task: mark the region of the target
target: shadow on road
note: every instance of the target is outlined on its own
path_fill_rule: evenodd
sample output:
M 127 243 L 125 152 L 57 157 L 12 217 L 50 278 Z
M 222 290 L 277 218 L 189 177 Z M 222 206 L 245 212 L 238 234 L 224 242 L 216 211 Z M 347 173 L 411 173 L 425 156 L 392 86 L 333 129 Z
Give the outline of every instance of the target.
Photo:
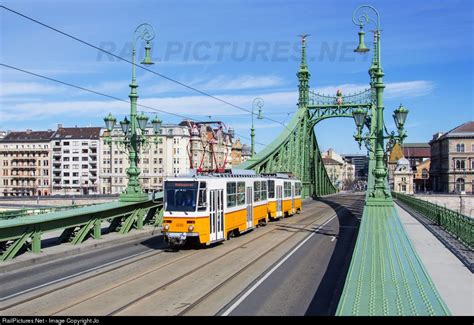
M 349 268 L 357 237 L 361 217 L 363 210 L 363 198 L 356 201 L 352 198 L 346 198 L 343 196 L 334 196 L 327 198 L 321 198 L 317 200 L 330 206 L 336 211 L 339 224 L 339 234 L 329 233 L 325 235 L 337 237 L 337 242 L 334 251 L 322 280 L 305 314 L 306 315 L 335 315 L 339 301 L 344 285 Z

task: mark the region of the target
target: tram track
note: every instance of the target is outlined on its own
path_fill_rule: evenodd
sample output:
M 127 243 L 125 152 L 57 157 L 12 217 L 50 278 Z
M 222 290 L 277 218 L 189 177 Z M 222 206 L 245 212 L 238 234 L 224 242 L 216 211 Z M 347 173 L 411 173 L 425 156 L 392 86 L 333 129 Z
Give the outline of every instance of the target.
M 127 284 L 138 279 L 169 266 L 178 262 L 185 258 L 198 253 L 203 250 L 196 250 L 192 254 L 188 254 L 181 259 L 172 261 L 166 264 L 152 269 L 139 275 L 126 280 L 119 283 L 112 287 L 106 289 L 97 293 L 92 296 L 89 296 L 68 306 L 56 311 L 50 315 L 53 316 L 72 308 L 79 305 L 84 302 L 88 300 L 102 295 Z M 270 234 L 277 229 L 271 228 L 270 227 L 267 231 L 252 239 L 240 245 L 225 253 L 218 256 L 205 264 L 206 265 L 222 258 L 237 250 Z M 275 226 L 287 225 L 293 223 L 291 218 L 286 218 L 276 222 L 279 222 L 269 224 Z M 197 269 L 203 266 L 198 267 L 169 282 L 175 282 L 189 275 Z M 155 290 L 158 291 L 163 289 L 171 283 L 166 283 Z M 149 294 L 147 294 L 139 298 L 142 299 Z M 283 221 L 289 221 L 287 222 L 281 222 Z
M 114 315 L 126 309 L 142 300 L 188 276 L 200 268 L 219 260 L 232 253 L 237 251 L 250 243 L 254 242 L 276 231 L 278 227 L 290 225 L 296 222 L 300 223 L 314 217 L 313 215 L 294 220 L 295 216 L 278 220 L 275 222 L 267 223 L 266 227 L 271 226 L 268 230 L 256 237 L 220 255 L 208 262 L 195 268 L 155 289 L 127 304 L 109 313 L 109 315 Z M 53 293 L 71 286 L 80 284 L 111 272 L 113 272 L 137 263 L 162 254 L 167 251 L 163 251 L 155 252 L 138 258 L 134 258 L 121 264 L 89 275 L 72 281 L 68 281 L 60 286 L 55 286 L 45 291 L 38 292 L 32 296 L 28 296 L 23 299 L 15 301 L 5 306 L 0 306 L 0 311 L 4 311 L 13 307 L 17 307 L 52 294 Z M 154 268 L 121 282 L 113 286 L 77 301 L 51 313 L 51 315 L 56 315 L 67 310 L 79 305 L 88 300 L 102 295 L 147 275 L 175 264 L 203 251 L 202 249 L 198 249 L 182 256 L 167 263 Z M 304 227 L 305 229 L 325 216 L 321 216 Z M 312 209 L 317 209 L 326 210 L 328 207 L 316 206 Z M 295 234 L 292 234 L 277 245 L 279 246 L 289 238 Z M 100 268 L 93 270 L 96 271 L 102 269 Z
M 254 241 L 263 237 L 263 236 L 272 232 L 277 229 L 272 229 L 272 230 L 250 241 L 246 242 L 239 246 L 211 260 L 194 268 L 182 275 L 154 289 L 113 311 L 106 316 L 113 316 L 118 314 L 141 302 L 147 298 L 152 296 L 158 292 L 161 291 L 185 278 L 204 267 L 209 265 L 236 251 Z M 260 255 L 255 259 L 230 277 L 225 281 L 217 286 L 216 288 L 223 286 L 233 277 L 243 272 L 274 250 L 299 233 L 299 230 L 286 237 L 277 244 L 272 246 L 273 247 Z M 189 307 L 195 307 L 200 301 L 210 296 L 215 289 L 212 289 Z M 326 216 L 322 216 L 299 229 L 301 230 L 306 230 L 306 229 Z M 329 218 L 333 218 L 336 214 L 329 216 Z M 305 220 L 313 216 L 304 217 Z M 193 308 L 186 308 L 186 312 Z M 283 225 L 287 225 L 295 222 L 290 222 Z
M 246 265 L 244 267 L 227 278 L 198 299 L 193 303 L 177 314 L 179 316 L 184 316 L 192 310 L 203 303 L 208 298 L 215 294 L 217 290 L 221 289 L 227 284 L 232 281 L 235 277 L 239 275 L 261 260 L 277 248 L 298 234 L 298 232 L 294 232 L 293 234 L 288 237 L 284 239 L 275 246 L 263 253 Z M 320 220 L 325 217 L 320 217 L 315 220 L 311 223 L 300 229 L 301 230 L 305 230 L 312 225 Z M 337 212 L 329 217 L 327 222 L 331 221 L 337 216 Z M 322 226 L 316 230 L 317 233 Z M 294 245 L 297 246 L 298 244 Z

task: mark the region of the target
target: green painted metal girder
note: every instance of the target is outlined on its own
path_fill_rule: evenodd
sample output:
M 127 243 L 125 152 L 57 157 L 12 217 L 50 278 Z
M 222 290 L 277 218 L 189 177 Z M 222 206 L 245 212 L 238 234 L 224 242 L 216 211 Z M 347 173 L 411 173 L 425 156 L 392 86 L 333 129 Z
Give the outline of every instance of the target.
M 31 250 L 34 253 L 40 253 L 41 251 L 41 231 L 34 231 L 32 235 Z
M 163 221 L 164 209 L 162 208 L 160 209 L 159 210 L 155 216 L 155 220 L 154 225 L 157 226 L 161 226 Z
M 5 261 L 13 259 L 19 251 L 26 243 L 29 238 L 33 235 L 34 231 L 30 231 L 26 232 L 20 237 L 13 242 L 3 253 L 0 257 L 0 261 Z
M 140 219 L 141 221 L 141 229 L 143 226 L 143 217 L 145 213 L 146 209 L 137 209 L 127 217 L 125 219 L 122 223 L 122 225 L 119 232 L 121 234 L 125 234 L 129 232 L 132 228 L 136 224 L 138 229 L 138 225 Z
M 72 245 L 76 245 L 81 243 L 85 240 L 92 230 L 95 224 L 96 219 L 91 219 L 84 225 L 83 225 L 74 237 L 72 241 L 71 242 Z
M 143 215 L 150 208 L 162 207 L 163 193 L 155 193 L 154 198 L 141 202 L 114 202 L 79 208 L 73 210 L 50 213 L 42 215 L 30 216 L 20 218 L 4 220 L 0 220 L 0 244 L 2 248 L 0 260 L 4 261 L 14 258 L 18 253 L 27 243 L 31 238 L 31 250 L 35 253 L 41 252 L 41 235 L 46 232 L 56 230 L 64 230 L 60 237 L 61 242 L 69 240 L 74 234 L 75 229 L 80 228 L 72 240 L 72 244 L 78 244 L 84 241 L 92 231 L 94 239 L 99 239 L 101 235 L 101 224 L 103 220 L 112 219 L 112 223 L 117 220 L 118 221 L 125 216 L 131 215 L 137 211 L 143 211 L 137 215 L 137 226 L 139 230 L 144 224 Z
M 437 316 L 451 314 L 441 298 L 407 236 L 394 207 L 381 207 L 365 206 L 360 228 L 348 275 L 346 279 L 345 286 L 337 310 L 337 315 L 352 316 L 363 316 L 426 315 Z
M 100 239 L 101 237 L 101 226 L 102 220 L 100 219 L 96 219 L 94 223 L 94 228 L 93 235 L 94 239 Z
M 150 200 L 138 203 L 134 203 L 120 202 L 116 201 L 108 203 L 66 211 L 57 212 L 34 216 L 16 219 L 0 220 L 0 241 L 4 241 L 19 238 L 25 233 L 25 229 L 37 229 L 43 232 L 81 226 L 86 224 L 92 219 L 100 218 L 101 219 L 113 218 L 128 215 L 138 208 L 147 208 L 153 206 L 161 205 L 161 203 L 154 202 Z

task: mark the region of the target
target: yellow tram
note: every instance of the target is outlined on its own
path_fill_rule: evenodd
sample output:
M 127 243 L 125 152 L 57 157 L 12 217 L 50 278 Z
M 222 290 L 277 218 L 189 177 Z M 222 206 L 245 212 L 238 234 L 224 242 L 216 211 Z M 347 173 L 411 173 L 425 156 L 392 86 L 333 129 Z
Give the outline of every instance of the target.
M 243 233 L 260 225 L 266 224 L 269 219 L 276 219 L 292 215 L 301 211 L 301 182 L 290 175 L 281 173 L 257 175 L 252 171 L 235 170 L 226 173 L 204 174 L 197 174 L 189 176 L 180 176 L 166 179 L 164 183 L 164 198 L 163 233 L 166 242 L 174 246 L 184 245 L 187 241 L 193 240 L 201 244 L 210 244 L 228 239 L 234 235 Z

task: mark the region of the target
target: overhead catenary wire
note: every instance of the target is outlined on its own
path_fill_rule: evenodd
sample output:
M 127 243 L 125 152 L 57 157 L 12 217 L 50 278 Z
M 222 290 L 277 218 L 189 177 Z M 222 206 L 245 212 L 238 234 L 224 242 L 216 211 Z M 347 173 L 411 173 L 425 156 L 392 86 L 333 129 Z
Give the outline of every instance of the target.
M 27 74 L 40 78 L 54 82 L 83 91 L 91 93 L 129 104 L 132 103 L 128 100 L 122 99 L 112 95 L 107 94 L 80 86 L 63 81 L 36 73 L 23 69 L 6 64 L 0 62 L 0 66 L 1 66 Z M 159 112 L 188 120 L 199 122 L 197 120 L 184 115 L 173 113 L 160 109 L 146 105 L 141 104 L 137 103 L 137 106 L 149 109 L 155 112 Z M 250 140 L 251 139 L 238 133 L 234 133 L 239 137 Z M 254 142 L 263 146 L 267 146 L 269 145 L 259 142 Z
M 254 115 L 259 115 L 250 110 L 239 106 L 232 103 L 191 86 L 172 78 L 135 63 L 129 60 L 99 47 L 60 30 L 26 15 L 7 7 L 1 4 L 0 7 L 8 11 L 49 29 L 90 47 L 112 56 L 118 59 L 133 65 L 141 69 L 156 75 L 170 81 L 180 85 L 186 88 L 218 101 L 230 106 Z M 279 124 L 286 128 L 288 127 L 283 123 L 274 119 L 263 116 L 263 118 L 268 120 Z

